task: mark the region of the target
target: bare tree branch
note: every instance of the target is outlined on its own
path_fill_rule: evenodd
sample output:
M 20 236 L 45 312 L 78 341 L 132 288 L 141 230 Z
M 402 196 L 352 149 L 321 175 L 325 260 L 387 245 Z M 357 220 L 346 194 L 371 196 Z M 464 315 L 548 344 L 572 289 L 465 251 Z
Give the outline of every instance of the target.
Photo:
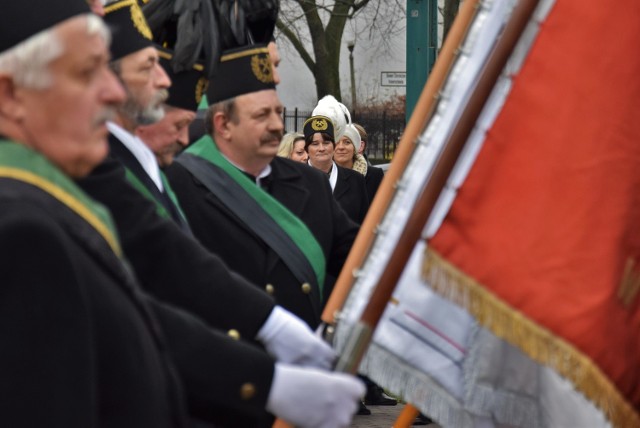
M 382 51 L 390 49 L 389 38 L 404 29 L 404 15 L 405 11 L 402 0 L 294 0 L 281 3 L 280 17 L 277 27 L 298 54 L 314 76 L 316 83 L 316 90 L 318 98 L 328 94 L 334 95 L 337 99 L 341 100 L 340 77 L 339 70 L 343 36 L 348 22 L 358 15 L 363 14 L 358 20 L 365 20 L 367 31 L 364 35 L 373 41 L 375 34 L 380 34 L 379 41 Z M 362 38 L 363 33 L 354 28 L 355 38 Z
M 366 6 L 370 1 L 371 0 L 362 0 L 358 2 L 354 2 L 352 8 L 354 12 L 355 12 Z
M 276 25 L 279 30 L 284 34 L 299 54 L 301 58 L 305 63 L 310 70 L 314 70 L 316 65 L 313 59 L 299 39 L 288 26 L 284 25 L 279 18 Z

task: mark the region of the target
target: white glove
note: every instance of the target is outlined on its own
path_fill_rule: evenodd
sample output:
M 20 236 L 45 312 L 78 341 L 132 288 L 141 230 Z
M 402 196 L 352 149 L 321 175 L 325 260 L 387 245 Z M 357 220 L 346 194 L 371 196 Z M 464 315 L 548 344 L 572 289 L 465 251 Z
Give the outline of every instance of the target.
M 359 403 L 365 392 L 365 385 L 356 377 L 341 373 L 327 372 L 312 368 L 303 368 L 280 363 L 276 363 L 273 380 L 266 407 L 268 411 L 291 424 L 297 427 L 314 428 L 330 428 L 349 427 L 353 416 L 359 407 Z
M 267 320 L 261 328 L 256 337 L 265 347 L 268 353 L 278 361 L 295 365 L 315 367 L 327 369 L 331 368 L 336 357 L 335 351 L 325 342 L 314 334 L 312 330 L 301 319 L 279 306 L 275 306 Z

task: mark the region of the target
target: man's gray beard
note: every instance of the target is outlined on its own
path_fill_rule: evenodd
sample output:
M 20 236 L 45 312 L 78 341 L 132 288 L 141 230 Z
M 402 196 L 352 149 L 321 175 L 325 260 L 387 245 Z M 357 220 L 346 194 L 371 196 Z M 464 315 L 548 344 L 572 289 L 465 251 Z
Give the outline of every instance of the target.
M 157 92 L 147 108 L 143 108 L 127 89 L 127 98 L 121 109 L 123 114 L 137 125 L 151 125 L 161 120 L 164 116 L 165 112 L 163 103 L 168 97 L 168 91 L 164 89 Z
M 136 123 L 139 125 L 150 125 L 155 123 L 159 121 L 164 117 L 165 113 L 165 109 L 161 106 L 150 107 L 142 111 L 139 111 L 136 117 Z
M 161 120 L 164 116 L 164 109 L 162 105 L 156 105 L 143 108 L 136 102 L 129 97 L 121 107 L 121 111 L 123 115 L 133 121 L 137 125 L 148 125 L 153 124 Z

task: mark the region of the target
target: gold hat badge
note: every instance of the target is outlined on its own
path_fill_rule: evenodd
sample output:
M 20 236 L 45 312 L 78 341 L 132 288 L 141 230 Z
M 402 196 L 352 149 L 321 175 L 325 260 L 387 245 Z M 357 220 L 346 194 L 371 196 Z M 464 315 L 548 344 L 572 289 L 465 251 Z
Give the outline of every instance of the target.
M 328 129 L 328 123 L 326 119 L 322 118 L 317 118 L 312 121 L 311 126 L 314 131 L 324 131 Z
M 206 92 L 209 82 L 208 78 L 202 77 L 198 80 L 198 81 L 196 85 L 195 92 L 195 99 L 199 104 L 202 99 L 202 95 Z
M 252 71 L 258 80 L 264 83 L 274 83 L 272 66 L 268 56 L 258 54 L 251 57 L 251 65 Z

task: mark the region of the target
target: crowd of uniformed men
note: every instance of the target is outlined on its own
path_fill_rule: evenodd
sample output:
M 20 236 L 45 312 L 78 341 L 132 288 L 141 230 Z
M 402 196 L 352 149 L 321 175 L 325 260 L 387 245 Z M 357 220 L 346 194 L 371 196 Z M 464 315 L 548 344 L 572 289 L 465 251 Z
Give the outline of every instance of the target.
M 322 308 L 359 229 L 333 196 L 338 167 L 334 164 L 324 173 L 305 164 L 275 156 L 283 133 L 282 106 L 276 93 L 278 55 L 272 40 L 278 1 L 141 1 L 35 0 L 4 2 L 0 22 L 0 398 L 0 418 L 4 427 L 145 427 L 270 426 L 276 416 L 300 427 L 348 427 L 366 391 L 358 377 L 331 372 L 336 353 L 312 331 L 319 326 Z M 319 113 L 304 125 L 307 149 L 317 137 L 339 140 L 340 120 Z M 205 117 L 195 117 L 204 94 L 209 106 Z

